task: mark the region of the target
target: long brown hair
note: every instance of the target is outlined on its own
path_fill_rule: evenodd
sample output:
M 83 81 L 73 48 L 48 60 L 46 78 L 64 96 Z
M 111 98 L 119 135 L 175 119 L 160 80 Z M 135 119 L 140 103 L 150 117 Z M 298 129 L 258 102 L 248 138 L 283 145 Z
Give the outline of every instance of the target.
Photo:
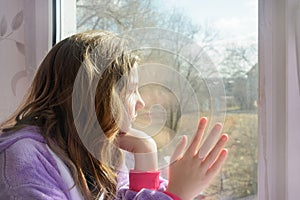
M 116 85 L 120 85 L 124 88 L 128 75 L 136 60 L 135 56 L 128 51 L 126 42 L 122 39 L 111 33 L 103 31 L 88 31 L 71 36 L 58 43 L 52 48 L 43 61 L 37 71 L 28 93 L 23 102 L 12 116 L 1 125 L 1 132 L 20 129 L 25 126 L 32 125 L 37 126 L 41 129 L 41 133 L 46 139 L 49 146 L 65 163 L 69 168 L 73 176 L 75 183 L 81 191 L 85 199 L 97 199 L 104 192 L 106 199 L 112 199 L 116 193 L 116 170 L 122 162 L 122 153 L 116 145 L 116 139 L 120 130 L 118 124 L 122 121 L 121 100 Z

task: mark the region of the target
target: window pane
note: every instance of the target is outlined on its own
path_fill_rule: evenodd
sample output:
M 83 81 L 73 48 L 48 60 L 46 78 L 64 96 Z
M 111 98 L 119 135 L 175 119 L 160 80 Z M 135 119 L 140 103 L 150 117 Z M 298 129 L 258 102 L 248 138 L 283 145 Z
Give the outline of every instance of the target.
M 162 1 L 152 0 L 77 0 L 77 32 L 92 29 L 102 29 L 122 34 L 127 31 L 138 37 L 137 42 L 144 43 L 143 39 L 148 40 L 152 48 L 144 49 L 140 48 L 138 52 L 141 58 L 140 91 L 146 103 L 146 107 L 140 111 L 134 126 L 143 130 L 154 137 L 158 144 L 161 166 L 165 164 L 172 150 L 172 141 L 183 134 L 192 134 L 197 124 L 197 119 L 201 116 L 207 116 L 212 122 L 219 121 L 224 121 L 224 132 L 228 133 L 230 139 L 228 144 L 229 156 L 225 165 L 210 187 L 201 194 L 198 199 L 257 199 L 257 154 L 258 120 L 257 111 L 258 89 L 257 41 L 258 31 L 258 2 L 254 0 L 216 0 L 206 1 L 192 0 L 188 1 L 174 0 L 168 0 Z M 160 30 L 147 29 L 145 27 L 156 27 Z M 155 82 L 150 78 L 155 78 L 160 81 Z M 162 166 L 162 174 L 166 174 L 165 170 Z M 151 70 L 156 72 L 151 75 Z M 138 33 L 134 31 L 138 28 Z

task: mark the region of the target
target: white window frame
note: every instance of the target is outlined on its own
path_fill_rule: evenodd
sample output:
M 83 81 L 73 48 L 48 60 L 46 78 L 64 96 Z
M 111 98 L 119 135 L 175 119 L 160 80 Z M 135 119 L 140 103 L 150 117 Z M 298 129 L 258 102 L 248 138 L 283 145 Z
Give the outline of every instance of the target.
M 76 0 L 51 0 L 53 1 L 53 5 L 55 5 L 56 14 L 55 18 L 56 20 L 55 39 L 55 43 L 67 37 L 76 33 Z
M 24 9 L 25 17 L 28 17 L 27 23 L 31 23 L 25 26 L 26 44 L 28 45 L 29 49 L 35 49 L 35 51 L 30 51 L 26 62 L 28 66 L 38 66 L 47 53 L 55 43 L 75 33 L 76 33 L 76 0 L 24 0 Z M 56 27 L 53 31 L 53 27 L 54 19 L 56 24 Z M 57 10 L 55 16 L 53 16 L 53 9 Z M 30 30 L 26 31 L 29 27 L 30 29 L 34 28 L 34 31 Z M 32 33 L 27 35 L 26 32 Z
M 300 168 L 300 160 L 299 156 L 300 148 L 300 138 L 298 126 L 300 117 L 300 103 L 295 50 L 295 9 L 298 5 L 297 0 L 259 0 L 259 86 L 260 100 L 259 119 L 259 156 L 258 199 L 270 200 L 299 199 L 299 184 L 300 176 L 298 172 Z
M 50 0 L 45 1 L 35 0 L 24 0 L 24 15 L 26 22 L 26 26 L 24 26 L 25 38 L 25 42 L 27 46 L 28 51 L 26 57 L 26 66 L 30 66 L 34 67 L 38 66 L 52 45 L 52 1 Z
M 286 199 L 299 199 L 299 190 L 300 188 L 299 183 L 300 177 L 299 173 L 300 165 L 300 133 L 299 129 L 300 111 L 300 43 L 300 0 L 288 0 L 286 3 L 286 35 L 286 54 L 287 58 L 286 67 L 287 72 L 286 76 L 287 80 L 286 93 L 287 104 L 286 107 L 287 111 L 286 118 L 286 131 L 287 135 L 286 142 L 286 151 L 287 165 L 285 173 L 287 177 L 286 184 Z M 296 48 L 298 49 L 298 57 L 297 55 Z M 296 28 L 299 30 L 296 33 Z

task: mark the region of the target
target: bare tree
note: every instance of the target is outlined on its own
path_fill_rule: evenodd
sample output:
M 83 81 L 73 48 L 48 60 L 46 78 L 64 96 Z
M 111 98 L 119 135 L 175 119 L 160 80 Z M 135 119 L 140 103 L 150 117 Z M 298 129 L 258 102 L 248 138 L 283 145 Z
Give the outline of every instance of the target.
M 224 58 L 221 62 L 220 66 L 222 73 L 226 78 L 225 83 L 228 89 L 228 95 L 233 96 L 239 108 L 243 110 L 248 109 L 254 109 L 254 102 L 257 97 L 257 81 L 258 71 L 253 68 L 257 67 L 257 59 L 254 58 L 257 56 L 257 52 L 256 47 L 252 44 L 247 45 L 243 45 L 231 44 L 226 48 Z M 252 80 L 254 77 L 254 81 Z
M 178 86 L 182 91 L 177 96 L 177 100 L 168 104 L 166 108 L 168 115 L 166 126 L 176 132 L 182 115 L 182 110 L 187 110 L 191 107 L 189 103 L 191 95 L 184 92 L 187 86 L 186 83 L 190 84 L 194 91 L 198 98 L 203 101 L 209 98 L 207 88 L 203 79 L 208 78 L 210 69 L 205 69 L 205 74 L 200 74 L 192 63 L 201 63 L 205 56 L 205 50 L 212 47 L 208 44 L 219 36 L 216 31 L 208 30 L 203 30 L 206 28 L 193 23 L 187 16 L 175 9 L 168 12 L 160 12 L 160 10 L 155 8 L 155 1 L 147 0 L 116 0 L 112 1 L 108 0 L 78 0 L 77 3 L 78 18 L 77 29 L 103 29 L 121 33 L 132 29 L 144 27 L 156 27 L 173 31 L 183 36 L 179 39 L 169 35 L 173 45 L 173 52 L 166 53 L 162 51 L 158 52 L 154 50 L 146 55 L 149 57 L 143 60 L 153 60 L 160 61 L 166 65 L 170 66 L 179 73 L 187 81 Z M 203 47 L 199 48 L 197 54 L 186 48 L 192 47 L 194 40 L 197 35 L 202 37 L 203 43 Z M 176 83 L 180 82 L 177 77 L 169 77 Z M 192 54 L 187 54 L 187 49 Z M 185 57 L 181 57 L 184 53 Z M 182 38 L 188 38 L 183 40 Z M 200 104 L 203 102 L 197 102 Z
M 77 3 L 77 17 L 78 15 L 77 24 L 77 30 L 96 29 L 102 29 L 112 31 L 119 33 L 135 28 L 147 26 L 154 26 L 157 19 L 157 13 L 154 14 L 153 4 L 151 0 L 145 0 L 141 1 L 137 0 L 78 0 Z

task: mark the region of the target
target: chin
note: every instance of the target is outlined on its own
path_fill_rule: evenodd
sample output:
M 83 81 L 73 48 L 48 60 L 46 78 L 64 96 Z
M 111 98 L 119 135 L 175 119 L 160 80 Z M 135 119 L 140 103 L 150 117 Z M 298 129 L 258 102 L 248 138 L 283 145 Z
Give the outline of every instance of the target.
M 126 133 L 127 132 L 128 132 L 131 127 L 131 122 L 127 121 L 125 122 L 124 122 L 120 128 L 121 131 Z
M 137 116 L 137 114 L 135 114 L 135 115 L 131 117 L 131 122 L 134 122 L 136 120 Z

